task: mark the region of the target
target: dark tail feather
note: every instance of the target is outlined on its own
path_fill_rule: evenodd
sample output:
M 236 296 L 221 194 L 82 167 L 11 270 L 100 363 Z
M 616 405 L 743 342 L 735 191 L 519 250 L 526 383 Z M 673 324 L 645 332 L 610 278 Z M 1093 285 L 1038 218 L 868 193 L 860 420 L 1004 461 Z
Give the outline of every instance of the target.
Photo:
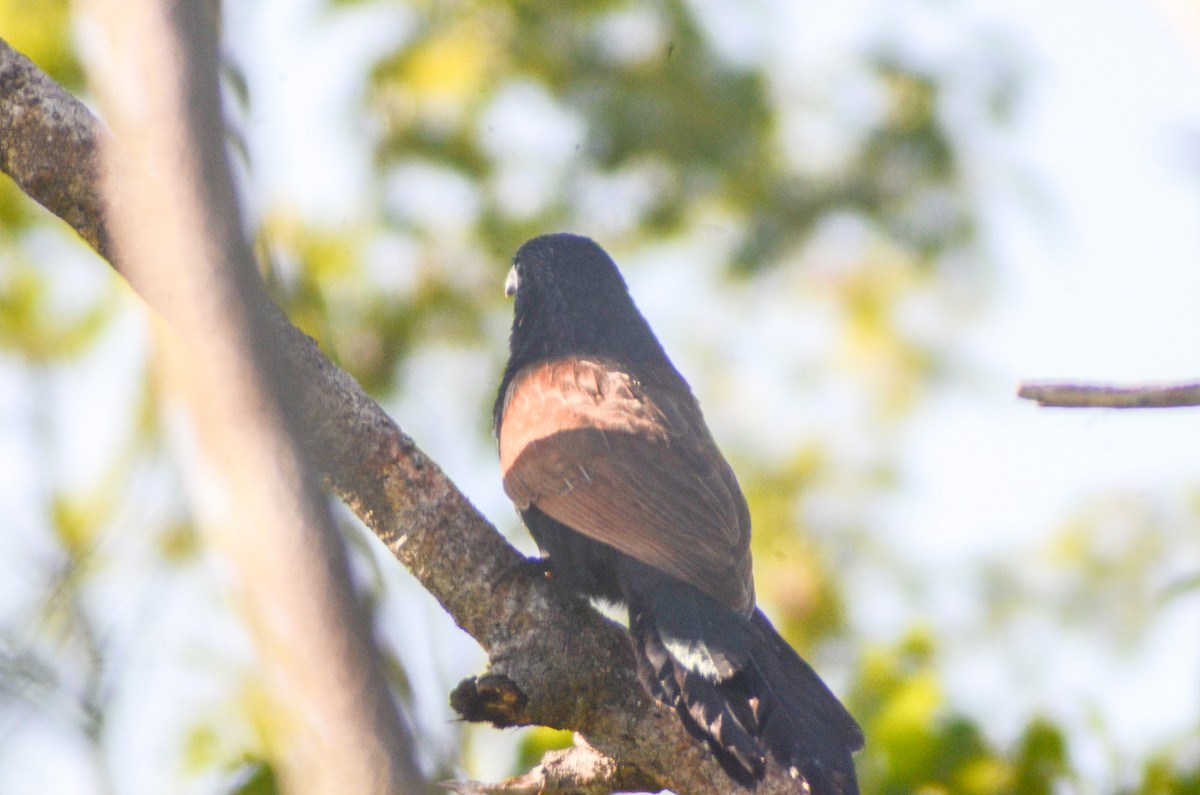
M 639 670 L 639 680 L 654 699 L 676 710 L 685 728 L 696 738 L 706 743 L 727 774 L 742 786 L 752 788 L 763 775 L 766 767 L 765 750 L 755 736 L 758 728 L 748 704 L 733 704 L 722 691 L 722 685 L 687 669 L 671 655 L 647 613 L 642 612 L 632 617 L 631 628 Z
M 859 793 L 851 754 L 863 747 L 864 738 L 857 723 L 811 667 L 781 638 L 761 612 L 756 610 L 750 621 L 751 664 L 745 671 L 747 689 L 760 700 L 761 737 L 773 758 L 784 768 L 794 768 L 807 780 L 814 795 L 850 795 Z
M 863 736 L 856 722 L 817 675 L 776 632 L 759 610 L 748 620 L 725 609 L 694 589 L 675 583 L 630 600 L 630 621 L 641 681 L 653 698 L 675 709 L 688 731 L 706 742 L 726 772 L 741 785 L 751 787 L 764 775 L 768 756 L 785 769 L 792 769 L 808 782 L 812 795 L 857 795 L 858 789 L 851 756 L 863 746 Z

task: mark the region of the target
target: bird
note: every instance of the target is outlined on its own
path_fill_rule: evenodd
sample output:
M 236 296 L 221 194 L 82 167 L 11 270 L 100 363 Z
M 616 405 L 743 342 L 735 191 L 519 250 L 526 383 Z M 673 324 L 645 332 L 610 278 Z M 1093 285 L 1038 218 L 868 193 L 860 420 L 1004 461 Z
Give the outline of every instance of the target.
M 817 795 L 857 795 L 858 787 L 852 756 L 865 744 L 860 726 L 813 669 L 782 638 L 756 604 L 750 547 L 751 525 L 748 507 L 735 475 L 710 433 L 696 397 L 639 311 L 616 264 L 598 244 L 582 235 L 559 233 L 534 237 L 518 249 L 504 286 L 514 302 L 508 357 L 492 413 L 504 489 L 545 557 L 546 571 L 554 583 L 584 598 L 626 608 L 639 682 L 655 700 L 674 710 L 689 733 L 704 743 L 735 784 L 753 790 L 772 760 Z

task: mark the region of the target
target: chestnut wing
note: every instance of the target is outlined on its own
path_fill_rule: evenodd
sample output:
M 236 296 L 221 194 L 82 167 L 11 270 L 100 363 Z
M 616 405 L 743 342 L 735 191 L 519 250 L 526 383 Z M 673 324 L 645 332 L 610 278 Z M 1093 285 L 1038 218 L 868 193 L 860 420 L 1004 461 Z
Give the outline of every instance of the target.
M 506 394 L 498 434 L 505 491 L 520 510 L 533 505 L 563 524 L 698 588 L 735 610 L 749 612 L 754 603 L 749 547 L 750 527 L 747 507 L 733 472 L 715 446 L 697 404 L 686 384 L 677 378 L 649 384 L 600 361 L 569 358 L 534 364 L 515 377 Z

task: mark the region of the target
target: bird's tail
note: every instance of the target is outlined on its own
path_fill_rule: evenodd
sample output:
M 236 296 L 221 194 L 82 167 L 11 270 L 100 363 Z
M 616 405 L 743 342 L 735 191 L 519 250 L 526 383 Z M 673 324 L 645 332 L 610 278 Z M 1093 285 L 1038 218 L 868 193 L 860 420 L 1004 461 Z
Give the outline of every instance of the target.
M 812 795 L 858 795 L 852 753 L 863 746 L 863 736 L 856 722 L 810 666 L 778 634 L 759 610 L 748 619 L 729 611 L 695 589 L 676 583 L 630 599 L 630 621 L 641 681 L 654 698 L 675 709 L 691 734 L 705 741 L 728 774 L 741 785 L 752 788 L 765 772 L 768 758 L 807 781 Z

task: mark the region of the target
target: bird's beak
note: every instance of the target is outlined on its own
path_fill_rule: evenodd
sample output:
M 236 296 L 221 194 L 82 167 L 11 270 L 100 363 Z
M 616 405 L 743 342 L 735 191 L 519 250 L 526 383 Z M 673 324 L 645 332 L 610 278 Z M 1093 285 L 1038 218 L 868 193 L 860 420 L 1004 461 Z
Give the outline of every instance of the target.
M 510 270 L 505 281 L 505 295 L 511 297 L 515 295 L 517 291 L 519 283 L 519 277 L 515 264 Z

